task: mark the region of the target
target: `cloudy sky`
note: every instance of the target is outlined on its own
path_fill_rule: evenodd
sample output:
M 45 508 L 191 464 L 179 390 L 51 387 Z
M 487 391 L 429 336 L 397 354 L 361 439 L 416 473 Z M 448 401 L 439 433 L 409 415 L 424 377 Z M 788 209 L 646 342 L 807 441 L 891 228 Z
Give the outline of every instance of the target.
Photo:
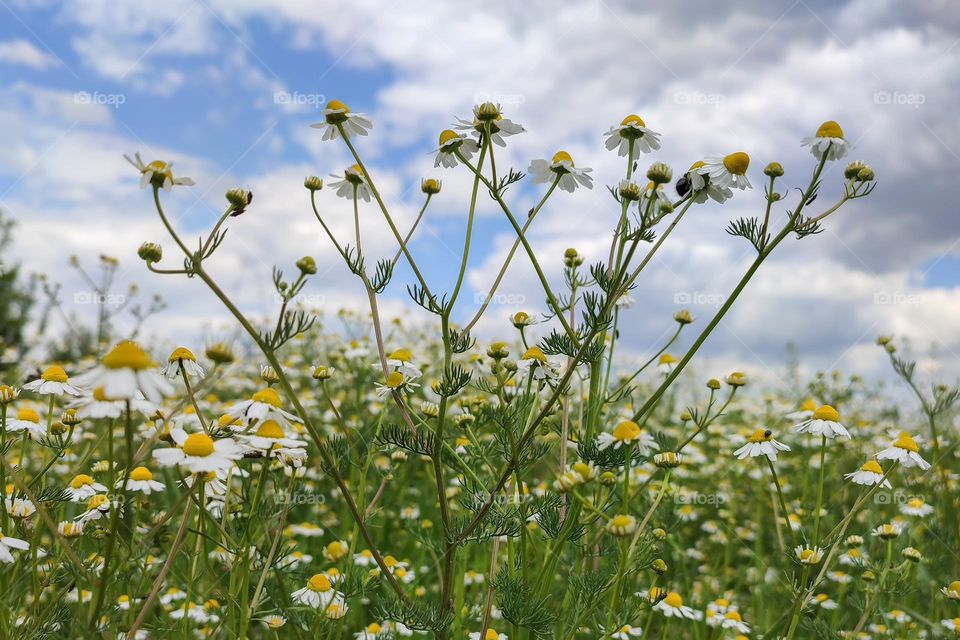
M 807 369 L 839 368 L 871 375 L 884 371 L 883 355 L 872 343 L 881 332 L 908 338 L 929 367 L 956 373 L 960 345 L 960 222 L 953 192 L 959 161 L 960 15 L 951 1 L 831 0 L 648 3 L 605 1 L 457 2 L 280 0 L 169 0 L 165 2 L 0 0 L 0 206 L 20 221 L 15 260 L 64 284 L 65 304 L 85 315 L 83 285 L 67 266 L 71 254 L 92 265 L 101 252 L 121 258 L 121 280 L 164 295 L 171 308 L 146 327 L 159 340 L 188 343 L 222 331 L 224 313 L 198 282 L 149 275 L 134 254 L 142 240 L 157 240 L 174 253 L 123 152 L 168 160 L 198 183 L 167 198 L 170 213 L 185 234 L 196 236 L 217 218 L 226 188 L 242 185 L 256 193 L 252 209 L 236 221 L 211 269 L 246 311 L 260 315 L 275 311 L 268 268 L 311 254 L 321 272 L 304 294 L 327 309 L 361 306 L 360 292 L 317 226 L 301 181 L 305 175 L 338 173 L 349 164 L 344 148 L 311 128 L 327 99 L 339 99 L 375 120 L 374 134 L 357 142 L 400 227 L 410 225 L 421 203 L 420 177 L 443 178 L 443 193 L 435 199 L 411 248 L 437 292 L 451 289 L 470 195 L 464 169 L 433 169 L 437 133 L 479 101 L 493 99 L 529 131 L 512 139 L 497 164 L 525 169 L 530 161 L 566 148 L 581 166 L 594 167 L 595 189 L 552 196 L 529 235 L 558 285 L 562 250 L 573 245 L 591 260 L 600 260 L 619 211 L 604 187 L 620 179 L 622 162 L 603 147 L 602 133 L 629 113 L 638 113 L 664 140 L 658 158 L 681 170 L 700 157 L 744 150 L 753 157 L 748 177 L 759 187 L 764 164 L 775 159 L 786 167 L 785 189 L 807 184 L 814 160 L 798 143 L 826 119 L 838 120 L 855 147 L 852 157 L 870 162 L 880 179 L 875 193 L 832 216 L 824 234 L 782 245 L 713 336 L 703 354 L 713 374 L 733 367 L 778 376 L 790 341 Z M 624 337 L 633 357 L 656 349 L 682 305 L 705 322 L 751 261 L 749 245 L 723 232 L 729 219 L 762 213 L 762 189 L 753 189 L 722 205 L 695 207 L 651 264 L 624 322 Z M 500 211 L 483 197 L 460 320 L 470 317 L 513 238 Z M 484 336 L 509 336 L 506 316 L 517 309 L 544 311 L 532 269 L 521 255 L 482 327 Z M 386 256 L 395 249 L 374 204 L 362 206 L 367 256 Z M 325 190 L 318 201 L 338 235 L 351 232 L 350 206 Z M 389 312 L 402 312 L 409 271 L 399 271 L 386 295 Z M 526 211 L 542 192 L 528 180 L 510 193 L 516 211 Z M 829 168 L 818 206 L 837 199 L 843 164 Z

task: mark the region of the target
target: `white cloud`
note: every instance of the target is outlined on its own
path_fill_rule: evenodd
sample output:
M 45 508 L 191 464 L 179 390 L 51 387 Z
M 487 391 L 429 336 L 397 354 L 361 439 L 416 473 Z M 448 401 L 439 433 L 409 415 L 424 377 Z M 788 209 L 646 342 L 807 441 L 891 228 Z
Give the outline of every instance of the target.
M 24 65 L 35 69 L 42 70 L 60 65 L 56 56 L 39 48 L 27 40 L 21 39 L 0 41 L 0 63 Z

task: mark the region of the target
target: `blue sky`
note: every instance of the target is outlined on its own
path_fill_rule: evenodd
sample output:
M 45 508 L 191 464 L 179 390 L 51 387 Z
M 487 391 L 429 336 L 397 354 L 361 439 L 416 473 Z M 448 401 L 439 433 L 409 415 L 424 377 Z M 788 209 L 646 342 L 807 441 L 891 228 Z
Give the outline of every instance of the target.
M 892 333 L 910 340 L 920 354 L 937 350 L 922 366 L 956 371 L 947 361 L 960 346 L 954 326 L 960 309 L 960 221 L 953 196 L 960 136 L 955 114 L 960 66 L 958 18 L 947 0 L 915 3 L 875 0 L 715 3 L 693 0 L 681 8 L 621 2 L 421 3 L 190 0 L 150 3 L 80 0 L 69 3 L 4 0 L 0 4 L 0 123 L 8 140 L 0 165 L 0 206 L 21 221 L 17 255 L 27 269 L 46 273 L 72 291 L 81 285 L 65 266 L 71 253 L 91 262 L 103 251 L 122 258 L 125 278 L 164 295 L 172 308 L 147 328 L 158 340 L 182 342 L 223 331 L 224 315 L 194 284 L 150 277 L 134 257 L 141 240 L 165 240 L 123 152 L 174 160 L 177 172 L 195 178 L 197 187 L 174 194 L 169 203 L 182 230 L 198 233 L 218 214 L 225 189 L 239 185 L 255 191 L 254 207 L 233 228 L 227 250 L 215 262 L 222 280 L 251 314 L 270 313 L 269 265 L 287 265 L 306 253 L 316 256 L 324 276 L 309 293 L 327 309 L 361 307 L 360 292 L 319 233 L 301 186 L 303 175 L 337 173 L 350 163 L 343 148 L 308 127 L 331 97 L 373 117 L 376 128 L 359 146 L 403 228 L 420 206 L 419 177 L 441 177 L 445 183 L 412 247 L 439 291 L 450 287 L 451 262 L 462 243 L 469 177 L 463 170 L 435 170 L 432 163 L 437 133 L 485 97 L 494 98 L 529 131 L 513 139 L 499 162 L 521 169 L 563 147 L 596 172 L 594 191 L 553 196 L 530 235 L 557 282 L 562 248 L 575 246 L 593 260 L 600 259 L 616 212 L 603 186 L 620 179 L 617 157 L 603 150 L 602 133 L 629 113 L 640 113 L 665 141 L 658 156 L 679 171 L 700 157 L 745 149 L 754 159 L 748 176 L 759 186 L 766 161 L 781 160 L 795 186 L 805 181 L 813 160 L 798 144 L 825 119 L 838 119 L 857 146 L 852 157 L 871 162 L 881 180 L 873 200 L 849 205 L 818 238 L 784 246 L 710 342 L 704 365 L 777 375 L 788 341 L 795 343 L 806 366 L 881 372 L 884 360 L 872 343 L 877 334 Z M 636 358 L 656 347 L 683 295 L 704 302 L 691 310 L 705 322 L 716 299 L 728 292 L 748 261 L 747 249 L 722 231 L 728 219 L 756 214 L 762 194 L 757 188 L 722 206 L 698 211 L 653 264 L 628 315 L 625 353 Z M 492 203 L 483 201 L 461 319 L 470 316 L 511 241 L 510 230 Z M 507 335 L 505 316 L 519 308 L 544 311 L 529 264 L 518 259 L 502 290 L 512 301 L 494 308 L 479 330 L 490 337 Z M 394 248 L 373 205 L 364 208 L 368 252 L 389 255 Z M 325 192 L 320 202 L 340 231 L 348 231 L 349 208 Z M 510 194 L 518 212 L 528 209 L 541 192 L 527 180 Z M 390 313 L 404 313 L 403 270 L 387 295 Z M 839 165 L 824 183 L 824 201 L 840 193 Z

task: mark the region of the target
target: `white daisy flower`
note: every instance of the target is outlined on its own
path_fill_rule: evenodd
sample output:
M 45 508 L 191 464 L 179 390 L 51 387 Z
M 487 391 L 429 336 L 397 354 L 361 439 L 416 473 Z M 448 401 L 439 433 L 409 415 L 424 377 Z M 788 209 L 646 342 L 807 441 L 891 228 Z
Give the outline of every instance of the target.
M 359 164 L 355 164 L 345 169 L 343 177 L 333 174 L 331 176 L 339 179 L 329 183 L 329 187 L 334 188 L 337 196 L 352 200 L 355 196 L 367 202 L 371 202 L 371 192 L 367 182 L 366 176 Z
M 709 157 L 704 159 L 702 166 L 694 171 L 710 178 L 710 183 L 721 189 L 739 189 L 743 190 L 752 187 L 746 175 L 750 160 L 749 156 L 744 152 L 735 152 L 722 157 Z
M 499 633 L 495 630 L 491 628 L 488 628 L 482 640 L 508 640 L 508 635 L 503 633 Z M 479 632 L 471 632 L 469 635 L 469 640 L 481 640 L 481 633 Z
M 313 575 L 307 582 L 305 587 L 293 592 L 291 596 L 295 602 L 309 606 L 315 609 L 320 608 L 324 608 L 333 603 L 343 604 L 344 600 L 344 595 L 333 589 L 330 579 L 324 574 L 318 574 Z
M 394 391 L 411 390 L 421 385 L 414 383 L 400 371 L 396 370 L 387 374 L 383 382 L 375 383 L 376 396 L 383 399 Z
M 653 609 L 661 612 L 665 617 L 679 617 L 694 620 L 700 620 L 703 615 L 701 611 L 695 610 L 688 606 L 683 604 L 683 600 L 679 594 L 675 592 L 669 592 L 665 597 L 654 605 Z
M 639 637 L 643 635 L 642 628 L 629 625 L 622 625 L 615 632 L 611 633 L 609 637 L 614 640 L 630 640 L 630 638 Z
M 673 371 L 677 362 L 676 358 L 669 354 L 663 353 L 658 360 L 657 368 L 660 373 L 666 375 Z
M 720 626 L 724 629 L 732 629 L 741 634 L 749 633 L 750 629 L 749 625 L 743 621 L 741 614 L 736 610 L 731 610 L 724 613 Z
M 911 436 L 905 432 L 901 432 L 889 448 L 883 450 L 876 455 L 877 460 L 883 460 L 887 459 L 897 461 L 905 467 L 919 467 L 924 472 L 932 466 L 925 460 L 918 454 L 920 450 L 917 442 L 917 438 Z
M 183 429 L 172 429 L 170 434 L 177 447 L 155 449 L 152 456 L 163 466 L 178 466 L 193 473 L 202 473 L 226 471 L 233 467 L 236 460 L 243 456 L 243 450 L 232 438 L 226 438 L 215 440 L 203 432 L 188 434 Z
M 799 545 L 793 550 L 798 561 L 804 565 L 817 565 L 823 559 L 823 549 L 815 546 L 811 547 L 808 545 Z
M 116 418 L 124 414 L 126 410 L 127 401 L 121 399 L 117 400 L 108 399 L 105 395 L 103 387 L 96 387 L 90 395 L 85 395 L 70 403 L 70 408 L 75 408 L 78 417 L 85 419 Z M 150 416 L 158 410 L 157 405 L 144 399 L 142 393 L 137 393 L 135 398 L 129 400 L 131 410 L 140 413 L 145 416 Z
M 143 398 L 159 404 L 165 396 L 173 393 L 173 388 L 155 369 L 153 359 L 133 341 L 122 341 L 102 358 L 100 365 L 76 377 L 77 384 L 90 389 L 102 388 L 103 397 L 113 400 L 134 400 Z
M 945 619 L 941 620 L 941 624 L 950 631 L 960 635 L 960 617 L 950 619 Z
M 102 484 L 95 482 L 91 476 L 84 474 L 79 474 L 72 479 L 65 491 L 69 494 L 71 502 L 83 502 L 99 492 L 107 492 L 107 487 Z
M 244 421 L 244 426 L 248 426 L 256 422 L 271 419 L 276 421 L 285 426 L 298 421 L 296 416 L 281 409 L 281 400 L 279 395 L 274 389 L 267 387 L 253 394 L 249 400 L 236 403 L 227 410 L 226 416 Z
M 459 134 L 455 131 L 448 129 L 441 131 L 439 137 L 439 145 L 436 151 L 435 167 L 440 167 L 451 168 L 458 165 L 457 150 L 467 160 L 471 159 L 473 155 L 479 151 L 479 144 L 465 134 Z
M 256 433 L 239 436 L 241 443 L 247 450 L 259 452 L 268 457 L 275 457 L 280 455 L 279 451 L 304 448 L 308 445 L 305 441 L 293 438 L 287 437 L 282 426 L 277 421 L 268 419 L 259 423 Z
M 636 442 L 640 455 L 645 455 L 652 450 L 659 450 L 659 445 L 653 437 L 642 431 L 638 424 L 629 420 L 620 422 L 611 432 L 603 432 L 597 436 L 599 449 L 606 449 L 612 446 L 616 449 Z
M 148 184 L 154 184 L 169 192 L 174 185 L 192 186 L 196 183 L 190 178 L 186 177 L 174 178 L 172 171 L 172 162 L 167 162 L 156 160 L 148 164 L 144 163 L 138 151 L 132 159 L 128 155 L 124 154 L 124 158 L 141 173 L 140 189 L 144 189 Z
M 109 517 L 110 511 L 115 506 L 111 504 L 108 494 L 98 494 L 89 498 L 87 502 L 86 510 L 74 519 L 82 523 L 99 520 Z
M 694 202 L 702 204 L 710 198 L 721 204 L 733 196 L 732 191 L 729 187 L 721 187 L 713 183 L 707 174 L 702 172 L 705 166 L 705 162 L 701 160 L 693 163 L 688 171 L 677 183 L 676 188 L 681 197 L 686 196 L 689 192 Z
M 649 182 L 643 191 L 638 205 L 640 217 L 656 219 L 665 213 L 672 210 L 673 203 L 670 198 L 665 192 L 663 184 L 657 184 L 653 182 Z M 660 211 L 664 209 L 663 213 Z
M 533 380 L 537 382 L 543 381 L 553 383 L 557 381 L 560 376 L 559 365 L 549 359 L 539 347 L 534 346 L 527 349 L 521 356 L 517 363 L 517 376 L 521 378 L 527 377 L 532 371 Z
M 898 523 L 885 523 L 874 528 L 871 532 L 872 535 L 883 539 L 889 539 L 899 537 L 903 530 L 903 529 Z
M 900 505 L 900 511 L 905 515 L 919 517 L 923 517 L 928 515 L 934 511 L 934 507 L 925 503 L 923 496 L 917 496 L 910 499 L 904 504 Z
M 951 582 L 948 586 L 941 588 L 941 593 L 945 595 L 948 599 L 953 600 L 960 600 L 960 580 Z
M 387 360 L 388 373 L 395 371 L 399 371 L 408 379 L 414 379 L 422 377 L 422 372 L 413 361 L 413 357 L 412 352 L 408 349 L 402 348 L 394 351 L 387 356 Z M 382 369 L 381 363 L 376 363 L 372 366 L 378 370 Z
M 467 570 L 464 575 L 464 585 L 467 586 L 483 584 L 485 580 L 485 576 L 481 573 L 471 570 Z
M 286 618 L 280 615 L 272 614 L 273 615 L 268 615 L 261 619 L 261 621 L 268 629 L 275 630 L 279 630 L 286 624 L 287 620 Z
M 836 121 L 825 121 L 818 129 L 814 136 L 805 138 L 801 141 L 801 146 L 808 146 L 813 156 L 820 160 L 826 155 L 826 160 L 835 160 L 844 157 L 852 146 L 846 140 L 842 129 Z
M 188 349 L 184 347 L 179 347 L 170 354 L 167 365 L 162 371 L 163 375 L 167 378 L 173 380 L 179 375 L 181 366 L 186 373 L 193 378 L 197 378 L 202 379 L 205 375 L 205 371 L 198 363 L 193 353 Z
M 330 100 L 323 111 L 324 121 L 309 125 L 313 128 L 324 129 L 322 140 L 333 140 L 338 138 L 340 134 L 338 124 L 342 127 L 346 137 L 357 135 L 365 136 L 374 125 L 366 114 L 351 112 L 347 105 L 338 100 Z
M 771 461 L 777 461 L 777 456 L 779 451 L 789 451 L 790 447 L 774 439 L 772 430 L 760 428 L 747 437 L 747 443 L 735 451 L 734 455 L 741 460 L 751 457 L 767 456 Z
M 797 423 L 804 422 L 811 419 L 819 406 L 811 399 L 806 399 L 797 410 L 786 414 L 786 418 Z
M 52 365 L 43 372 L 40 377 L 23 385 L 22 389 L 34 392 L 43 395 L 53 395 L 60 396 L 66 394 L 74 396 L 78 396 L 82 393 L 80 389 L 69 383 L 69 379 L 63 367 L 56 365 Z
M 119 479 L 115 485 L 115 489 L 122 489 L 125 483 L 128 491 L 140 492 L 145 495 L 149 495 L 154 492 L 162 492 L 166 485 L 153 479 L 153 474 L 146 466 L 138 466 L 131 471 L 128 479 Z
M 9 536 L 7 536 L 0 532 L 0 563 L 9 564 L 14 562 L 14 557 L 11 552 L 11 550 L 23 551 L 29 549 L 29 543 L 24 540 Z
M 389 634 L 379 623 L 373 622 L 368 625 L 362 630 L 353 634 L 356 640 L 375 640 L 380 637 Z
M 829 610 L 837 609 L 838 605 L 836 602 L 829 598 L 827 594 L 820 593 L 815 595 L 814 597 L 810 599 L 810 605 L 824 609 Z
M 459 118 L 454 128 L 461 131 L 469 131 L 478 139 L 485 134 L 488 124 L 490 129 L 490 140 L 499 146 L 505 147 L 506 143 L 503 138 L 525 132 L 524 127 L 502 116 L 500 105 L 488 102 L 473 107 L 474 117 L 472 121 Z
M 317 537 L 322 536 L 324 532 L 323 528 L 313 523 L 307 522 L 288 525 L 287 530 L 290 535 L 309 537 Z
M 33 515 L 36 511 L 36 506 L 29 499 L 21 497 L 7 497 L 5 500 L 5 506 L 8 515 L 12 518 L 19 520 L 24 520 Z
M 620 514 L 612 517 L 609 521 L 606 526 L 607 531 L 611 534 L 618 537 L 623 537 L 631 535 L 636 531 L 637 526 L 637 522 L 635 517 L 631 515 Z
M 815 410 L 811 418 L 793 427 L 797 433 L 809 433 L 816 436 L 823 436 L 829 439 L 840 437 L 849 439 L 851 437 L 848 431 L 840 422 L 840 416 L 836 409 L 828 405 L 823 405 Z
M 572 193 L 579 186 L 592 189 L 593 181 L 589 174 L 593 169 L 575 167 L 572 157 L 565 151 L 558 151 L 549 161 L 542 159 L 533 160 L 527 169 L 532 177 L 535 184 L 544 183 L 551 183 L 559 177 L 559 186 L 562 190 Z
M 16 432 L 24 430 L 28 431 L 31 438 L 40 439 L 46 437 L 47 433 L 46 425 L 41 422 L 38 412 L 31 408 L 23 407 L 17 410 L 16 417 L 7 421 L 6 426 L 7 432 Z
M 859 485 L 868 486 L 872 486 L 881 483 L 882 488 L 893 489 L 891 484 L 888 479 L 884 479 L 884 472 L 879 463 L 875 460 L 869 460 L 860 467 L 856 472 L 845 474 L 844 477 Z
M 629 160 L 634 161 L 642 153 L 649 153 L 654 150 L 660 149 L 660 134 L 648 129 L 643 121 L 637 114 L 632 114 L 624 118 L 618 127 L 613 127 L 604 134 L 606 138 L 605 145 L 608 150 L 617 149 L 619 156 L 627 156 L 630 146 L 630 141 L 633 141 L 633 157 Z

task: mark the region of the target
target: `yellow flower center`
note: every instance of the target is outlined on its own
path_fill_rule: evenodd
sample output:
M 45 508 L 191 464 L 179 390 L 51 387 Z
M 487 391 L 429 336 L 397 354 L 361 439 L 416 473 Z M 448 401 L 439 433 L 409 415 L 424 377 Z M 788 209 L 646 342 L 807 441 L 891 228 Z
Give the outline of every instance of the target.
M 389 359 L 396 360 L 403 362 L 407 362 L 412 360 L 412 352 L 408 349 L 403 348 L 393 351 L 388 357 Z
M 723 165 L 730 173 L 738 175 L 744 175 L 748 168 L 750 160 L 749 156 L 744 152 L 736 152 L 723 157 Z
M 165 175 L 173 175 L 166 162 L 165 161 L 155 160 L 146 165 L 145 169 L 143 173 L 150 171 L 160 174 Z
M 153 475 L 151 471 L 147 468 L 143 466 L 139 466 L 132 470 L 129 476 L 131 480 L 138 481 L 148 481 L 153 479 Z
M 591 475 L 591 470 L 588 464 L 582 462 L 578 462 L 573 464 L 571 468 L 582 477 L 586 478 Z
M 875 460 L 870 460 L 863 464 L 860 469 L 861 471 L 870 472 L 883 475 L 883 470 L 879 463 Z
M 839 422 L 840 418 L 838 411 L 830 405 L 824 405 L 815 410 L 813 418 L 817 420 L 823 420 L 833 422 Z
M 100 402 L 104 402 L 108 401 L 103 387 L 98 387 L 93 390 L 92 396 L 94 400 Z
M 328 578 L 323 574 L 314 574 L 307 583 L 307 588 L 312 591 L 317 592 L 325 592 L 331 590 L 331 584 Z
M 767 442 L 772 440 L 772 431 L 763 429 L 758 429 L 750 435 L 748 439 L 751 443 Z
M 384 564 L 387 568 L 392 568 L 400 563 L 397 559 L 391 555 L 386 555 L 383 560 Z
M 189 435 L 185 441 L 182 447 L 183 452 L 188 456 L 201 457 L 205 457 L 211 455 L 214 451 L 214 443 L 211 437 L 203 433 L 195 433 Z
M 804 549 L 800 552 L 799 557 L 801 561 L 812 561 L 815 557 L 815 551 L 811 549 Z
M 54 382 L 65 383 L 68 381 L 68 377 L 65 371 L 61 366 L 54 365 L 47 368 L 43 373 L 41 377 L 44 381 L 49 381 Z
M 659 357 L 659 364 L 663 365 L 667 365 L 672 364 L 676 362 L 676 358 L 666 353 Z
M 914 438 L 905 432 L 901 432 L 898 438 L 893 444 L 893 446 L 901 449 L 915 453 L 919 453 L 919 447 Z
M 812 399 L 806 399 L 800 407 L 800 411 L 814 411 L 817 409 L 817 405 L 815 403 Z
M 570 166 L 575 166 L 571 156 L 568 152 L 562 150 L 555 153 L 551 160 L 552 164 L 563 162 L 569 163 Z
M 674 608 L 678 608 L 683 606 L 683 601 L 681 597 L 678 593 L 674 592 L 669 592 L 663 601 L 669 606 Z
M 948 585 L 948 591 L 954 591 L 960 593 L 960 580 L 956 581 L 954 581 L 949 584 L 951 585 Z
M 924 506 L 924 500 L 921 498 L 913 498 L 907 501 L 908 506 L 912 508 L 920 508 Z
M 448 143 L 455 140 L 460 139 L 460 135 L 455 132 L 455 131 L 447 129 L 442 131 L 439 136 L 439 144 L 441 148 Z
M 820 125 L 816 133 L 816 137 L 843 138 L 844 136 L 842 129 L 838 123 L 831 120 L 832 121 L 827 121 Z
M 691 165 L 690 170 L 693 170 L 701 168 L 705 166 L 705 162 L 702 160 L 700 160 L 695 162 Z
M 333 110 L 342 111 L 345 113 L 349 113 L 350 111 L 348 107 L 342 102 L 338 100 L 332 100 L 327 103 L 326 108 L 329 110 Z
M 385 382 L 385 386 L 390 389 L 396 389 L 400 387 L 404 382 L 404 378 L 402 373 L 398 371 L 394 371 L 389 374 L 386 378 Z
M 628 527 L 632 522 L 630 516 L 621 514 L 613 517 L 610 522 L 611 526 L 616 527 Z
M 17 413 L 17 420 L 30 421 L 28 422 L 39 423 L 40 418 L 38 413 L 34 410 L 29 408 L 20 408 Z
M 499 634 L 494 629 L 488 628 L 486 632 L 484 640 L 498 640 Z
M 541 363 L 546 363 L 547 359 L 546 356 L 540 347 L 534 346 L 527 349 L 521 357 L 522 360 L 535 360 Z
M 179 347 L 172 352 L 168 359 L 169 363 L 177 362 L 179 360 L 185 360 L 196 361 L 194 354 L 188 349 L 184 347 Z
M 143 351 L 135 342 L 129 341 L 123 341 L 115 346 L 108 354 L 103 357 L 102 364 L 109 369 L 117 369 L 126 368 L 138 371 L 150 368 L 153 365 L 151 357 Z
M 84 486 L 91 485 L 95 482 L 93 480 L 89 475 L 83 474 L 79 474 L 73 478 L 70 484 L 71 488 L 75 489 L 79 489 Z
M 280 408 L 281 404 L 279 394 L 274 390 L 270 388 L 266 388 L 253 394 L 252 399 L 253 401 L 270 405 L 276 408 Z
M 631 114 L 624 118 L 621 123 L 621 126 L 636 125 L 643 127 L 645 127 L 645 123 L 639 116 L 635 114 Z
M 268 420 L 262 423 L 257 430 L 256 435 L 261 437 L 273 439 L 279 439 L 285 436 L 283 429 L 276 421 Z
M 730 611 L 725 614 L 725 618 L 729 620 L 742 621 L 741 615 L 736 611 Z
M 95 495 L 90 498 L 89 499 L 87 504 L 88 510 L 92 510 L 99 509 L 109 503 L 109 499 L 107 495 L 98 494 L 100 495 Z
M 623 421 L 616 426 L 612 433 L 613 437 L 617 440 L 622 442 L 624 441 L 633 440 L 639 437 L 641 432 L 639 425 L 632 421 Z

